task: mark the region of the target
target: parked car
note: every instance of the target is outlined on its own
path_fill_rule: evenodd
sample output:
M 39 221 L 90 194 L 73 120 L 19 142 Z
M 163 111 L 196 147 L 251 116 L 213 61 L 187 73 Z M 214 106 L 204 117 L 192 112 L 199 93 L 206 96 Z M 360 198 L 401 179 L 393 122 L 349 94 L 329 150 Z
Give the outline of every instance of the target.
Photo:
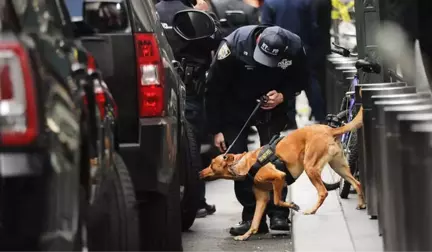
M 191 130 L 184 116 L 185 87 L 178 73 L 181 69 L 180 63 L 175 61 L 170 47 L 166 39 L 152 0 L 84 0 L 83 19 L 79 26 L 93 29 L 94 33 L 81 38 L 85 47 L 91 52 L 99 63 L 107 84 L 118 106 L 118 135 L 120 153 L 128 167 L 134 184 L 137 197 L 140 221 L 141 250 L 181 250 L 181 229 L 186 230 L 192 225 L 198 208 L 197 173 L 198 167 L 194 166 L 193 160 L 199 158 L 199 151 L 194 143 Z
M 101 80 L 96 73 L 97 69 L 94 60 L 75 39 L 70 21 L 65 10 L 63 1 L 40 1 L 36 2 L 4 0 L 0 2 L 1 19 L 0 58 L 0 157 L 2 180 L 0 218 L 0 246 L 2 250 L 82 250 L 84 246 L 95 247 L 99 245 L 93 237 L 92 226 L 88 218 L 98 207 L 98 202 L 112 202 L 105 199 L 108 193 L 119 204 L 103 205 L 114 210 L 120 206 L 124 206 L 123 195 L 132 195 L 121 187 L 127 185 L 127 169 L 110 163 L 110 151 L 115 144 L 107 141 L 115 121 L 108 114 L 100 117 L 101 97 L 96 84 Z M 119 238 L 114 234 L 105 233 L 100 234 L 108 244 L 115 246 Z M 117 224 L 125 222 L 121 215 L 116 212 L 106 221 Z M 117 157 L 113 154 L 113 160 L 121 164 Z M 117 250 L 129 247 L 116 246 Z M 108 184 L 117 182 L 117 187 Z M 105 107 L 109 108 L 109 103 L 105 101 Z M 127 212 L 128 216 L 133 216 L 132 212 Z M 130 246 L 130 251 L 137 248 Z M 109 121 L 112 128 L 107 127 Z M 120 173 L 121 179 L 116 177 Z M 127 198 L 133 202 L 134 198 Z

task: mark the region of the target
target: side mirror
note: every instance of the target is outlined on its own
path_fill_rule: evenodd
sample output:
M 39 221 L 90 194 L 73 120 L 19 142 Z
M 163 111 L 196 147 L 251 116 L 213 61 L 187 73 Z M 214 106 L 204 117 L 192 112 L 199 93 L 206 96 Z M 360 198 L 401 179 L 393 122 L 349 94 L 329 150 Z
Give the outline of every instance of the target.
M 93 28 L 85 22 L 81 20 L 79 21 L 74 21 L 73 23 L 75 27 L 74 28 L 74 33 L 75 37 L 87 36 L 91 36 L 95 34 L 95 32 Z
M 247 17 L 243 11 L 241 10 L 227 10 L 226 12 L 225 10 L 225 15 L 228 25 L 232 27 L 237 27 L 247 25 L 249 24 L 247 18 Z
M 206 38 L 212 36 L 215 32 L 216 29 L 214 21 L 210 15 L 202 11 L 190 9 L 176 12 L 173 18 L 173 30 L 181 37 L 186 40 L 196 40 Z

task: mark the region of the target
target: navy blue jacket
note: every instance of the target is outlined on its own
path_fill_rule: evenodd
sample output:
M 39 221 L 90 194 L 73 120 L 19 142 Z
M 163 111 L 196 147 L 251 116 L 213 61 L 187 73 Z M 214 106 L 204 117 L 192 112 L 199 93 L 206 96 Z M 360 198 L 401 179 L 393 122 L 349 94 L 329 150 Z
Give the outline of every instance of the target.
M 276 25 L 288 30 L 300 36 L 307 49 L 313 45 L 315 32 L 315 20 L 312 9 L 312 4 L 314 0 L 265 0 L 261 8 L 261 24 L 267 24 Z
M 279 67 L 273 68 L 267 67 L 256 62 L 253 58 L 253 54 L 256 44 L 257 36 L 268 26 L 258 25 L 249 25 L 237 29 L 222 41 L 209 69 L 206 85 L 207 89 L 206 96 L 206 108 L 208 129 L 210 133 L 216 134 L 223 131 L 225 127 L 241 127 L 245 122 L 256 105 L 256 100 L 270 91 L 275 90 L 283 94 L 285 103 L 293 99 L 309 84 L 309 73 L 307 65 L 307 61 L 301 39 L 297 35 L 285 30 L 289 43 L 289 51 L 286 60 L 290 61 L 290 65 L 284 69 Z M 271 111 L 275 113 L 288 113 L 286 103 L 278 106 Z M 256 115 L 259 117 L 261 112 Z M 219 53 L 222 51 L 226 53 Z

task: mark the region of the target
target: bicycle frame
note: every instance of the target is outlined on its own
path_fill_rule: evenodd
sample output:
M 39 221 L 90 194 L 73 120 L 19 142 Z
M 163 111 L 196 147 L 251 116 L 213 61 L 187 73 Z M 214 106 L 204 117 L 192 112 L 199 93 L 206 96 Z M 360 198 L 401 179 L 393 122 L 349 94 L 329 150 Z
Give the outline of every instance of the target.
M 348 94 L 351 92 L 347 92 L 347 95 L 349 98 L 347 102 L 348 111 L 349 111 L 347 119 L 347 123 L 351 121 L 353 118 L 353 111 L 355 104 L 355 96 L 351 94 Z M 359 82 L 358 74 L 356 74 L 353 79 L 352 83 L 351 83 L 349 91 L 355 91 L 355 87 Z M 350 140 L 351 132 L 346 132 L 348 133 L 344 133 L 341 138 L 341 142 L 344 143 L 346 138 L 348 137 L 347 146 L 348 146 Z

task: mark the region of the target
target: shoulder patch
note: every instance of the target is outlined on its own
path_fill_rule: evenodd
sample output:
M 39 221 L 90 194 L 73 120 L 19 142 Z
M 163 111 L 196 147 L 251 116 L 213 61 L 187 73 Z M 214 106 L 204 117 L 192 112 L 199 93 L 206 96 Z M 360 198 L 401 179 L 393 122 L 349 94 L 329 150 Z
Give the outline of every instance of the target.
M 225 42 L 220 48 L 218 51 L 217 58 L 218 60 L 222 60 L 228 57 L 231 53 L 231 52 L 227 44 Z

